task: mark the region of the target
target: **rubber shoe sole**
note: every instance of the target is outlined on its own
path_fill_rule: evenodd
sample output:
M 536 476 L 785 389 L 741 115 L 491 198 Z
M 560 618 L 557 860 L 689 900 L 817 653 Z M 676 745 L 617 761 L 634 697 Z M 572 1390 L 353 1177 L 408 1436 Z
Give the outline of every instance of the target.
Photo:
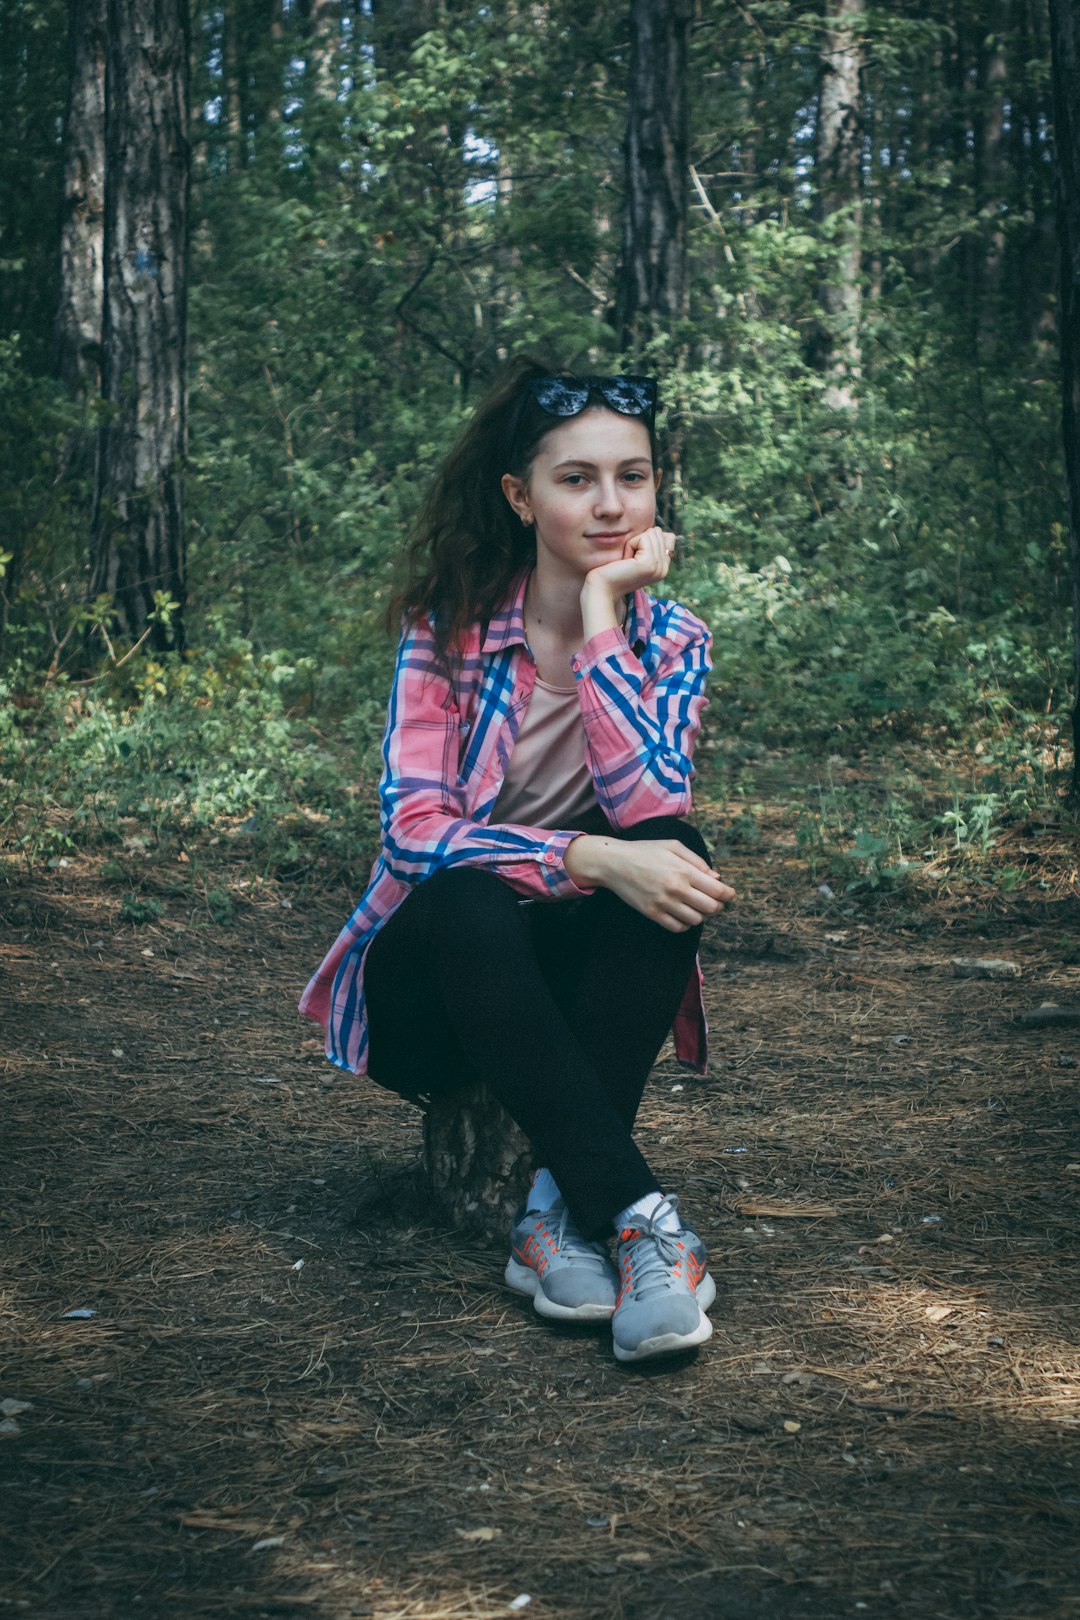
M 561 1305 L 549 1299 L 544 1292 L 538 1274 L 531 1268 L 523 1265 L 511 1258 L 505 1268 L 504 1277 L 507 1286 L 516 1292 L 532 1297 L 535 1311 L 548 1320 L 586 1322 L 609 1322 L 614 1312 L 614 1304 L 607 1306 L 596 1303 L 586 1303 L 573 1307 Z
M 712 1337 L 713 1327 L 705 1313 L 716 1300 L 716 1286 L 710 1274 L 706 1272 L 699 1285 L 696 1295 L 700 1313 L 698 1327 L 689 1334 L 668 1333 L 645 1339 L 633 1350 L 625 1349 L 614 1341 L 613 1348 L 615 1358 L 622 1363 L 631 1363 L 687 1351 L 707 1342 Z

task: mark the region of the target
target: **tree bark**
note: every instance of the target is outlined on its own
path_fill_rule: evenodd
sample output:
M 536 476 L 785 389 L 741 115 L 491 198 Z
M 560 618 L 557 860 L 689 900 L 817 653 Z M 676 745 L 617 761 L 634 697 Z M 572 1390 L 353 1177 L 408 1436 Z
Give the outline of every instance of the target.
M 1003 223 L 1007 185 L 1016 183 L 1017 176 L 1007 178 L 1004 171 L 1004 140 L 1007 100 L 1011 100 L 1004 38 L 1009 19 L 1009 7 L 1005 0 L 994 0 L 987 19 L 991 30 L 982 43 L 978 63 L 979 106 L 975 123 L 975 197 L 978 216 L 987 226 L 978 281 L 977 338 L 985 354 L 992 351 L 999 329 L 1001 286 L 1005 241 Z M 1013 121 L 1019 119 L 1019 109 L 1012 106 Z
M 221 134 L 225 140 L 226 168 L 230 171 L 243 165 L 247 157 L 243 124 L 244 95 L 242 86 L 243 62 L 240 21 L 236 0 L 227 0 L 222 9 L 221 44 L 221 70 L 222 92 Z
M 234 30 L 235 79 L 238 98 L 238 119 L 241 137 L 241 155 L 243 164 L 265 156 L 273 149 L 266 136 L 281 122 L 287 44 L 282 0 L 225 0 L 232 14 L 226 22 Z
M 633 350 L 668 332 L 688 313 L 687 239 L 689 136 L 688 82 L 688 44 L 692 7 L 688 0 L 631 0 L 631 54 L 625 173 L 626 189 L 619 311 L 623 347 Z
M 106 95 L 105 275 L 102 392 L 108 411 L 100 432 L 92 536 L 91 598 L 108 597 L 122 635 L 133 641 L 149 629 L 154 648 L 181 647 L 185 582 L 182 473 L 186 444 L 186 308 L 189 169 L 189 24 L 185 0 L 108 0 Z M 170 624 L 150 623 L 158 592 L 177 604 Z
M 308 41 L 306 50 L 305 99 L 310 93 L 327 102 L 335 100 L 339 88 L 337 80 L 337 59 L 340 46 L 341 11 L 340 0 L 308 0 L 308 16 L 307 23 Z
M 1051 44 L 1060 272 L 1059 340 L 1061 357 L 1064 451 L 1068 496 L 1068 521 L 1073 637 L 1073 771 L 1069 795 L 1072 807 L 1080 809 L 1080 20 L 1072 0 L 1050 0 Z
M 427 1178 L 435 1209 L 448 1224 L 472 1235 L 487 1238 L 505 1237 L 528 1186 L 532 1165 L 529 1144 L 514 1122 L 483 1086 L 478 1085 L 432 1101 L 425 1115 L 424 1135 Z
M 834 271 L 817 292 L 822 314 L 816 358 L 827 378 L 826 403 L 833 410 L 853 412 L 856 408 L 861 365 L 859 328 L 861 311 L 861 119 L 863 48 L 858 28 L 865 9 L 864 0 L 837 0 L 833 27 L 827 29 L 821 59 L 815 161 L 817 217 L 833 236 L 836 251 Z
M 100 386 L 104 292 L 105 85 L 106 0 L 71 0 L 69 48 L 70 80 L 63 136 L 64 190 L 60 250 L 60 287 L 55 333 L 55 374 L 76 395 L 96 395 Z
M 1044 130 L 1053 121 L 1052 88 L 1033 81 L 1034 75 L 1025 75 L 1013 111 L 1011 174 L 1020 180 L 1019 206 L 1026 224 L 1018 252 L 1014 254 L 1009 295 L 1015 326 L 1013 354 L 1025 357 L 1034 343 L 1042 349 L 1051 338 L 1053 319 L 1051 310 L 1057 266 L 1055 210 L 1051 200 L 1054 178 L 1052 171 L 1047 185 Z M 1046 60 L 1049 55 L 1048 30 L 1049 18 L 1042 0 L 1023 0 L 1019 7 L 1019 26 L 1016 56 L 1021 63 Z
M 688 68 L 692 0 L 630 0 L 631 51 L 625 157 L 625 191 L 622 258 L 616 307 L 623 349 L 640 353 L 656 340 L 671 336 L 689 313 L 688 243 L 689 127 Z M 669 398 L 665 477 L 658 502 L 658 518 L 669 528 L 675 527 L 684 474 L 685 431 L 674 400 Z M 670 377 L 684 367 L 689 356 L 681 338 L 668 353 L 665 369 Z

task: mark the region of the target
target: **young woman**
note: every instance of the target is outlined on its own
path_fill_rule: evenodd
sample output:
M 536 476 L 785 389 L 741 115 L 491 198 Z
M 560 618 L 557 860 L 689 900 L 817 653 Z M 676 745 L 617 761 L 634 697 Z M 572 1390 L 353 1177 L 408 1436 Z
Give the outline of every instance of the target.
M 329 1059 L 417 1101 L 482 1079 L 529 1137 L 539 1169 L 513 1229 L 506 1281 L 552 1320 L 611 1321 L 616 1357 L 631 1362 L 704 1343 L 715 1292 L 701 1239 L 683 1222 L 634 1142 L 631 1131 L 648 1073 L 671 1027 L 682 1059 L 704 1068 L 705 1029 L 696 952 L 701 925 L 735 896 L 712 872 L 701 836 L 682 819 L 690 806 L 691 759 L 709 666 L 709 632 L 682 607 L 649 594 L 671 567 L 674 537 L 656 526 L 655 382 L 648 378 L 551 375 L 519 360 L 479 408 L 435 479 L 414 538 L 398 603 L 404 622 L 385 735 L 381 802 L 382 848 L 364 897 L 305 992 L 300 1008 L 325 1026 Z M 604 1240 L 617 1239 L 617 1273 Z

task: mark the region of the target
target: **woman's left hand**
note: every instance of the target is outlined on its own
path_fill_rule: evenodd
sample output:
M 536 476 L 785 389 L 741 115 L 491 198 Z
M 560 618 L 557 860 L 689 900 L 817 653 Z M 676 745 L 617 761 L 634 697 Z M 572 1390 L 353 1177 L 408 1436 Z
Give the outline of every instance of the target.
M 583 586 L 583 602 L 587 593 L 598 589 L 608 593 L 611 601 L 666 578 L 674 554 L 676 536 L 658 526 L 653 526 L 626 541 L 621 558 L 601 565 L 587 573 Z

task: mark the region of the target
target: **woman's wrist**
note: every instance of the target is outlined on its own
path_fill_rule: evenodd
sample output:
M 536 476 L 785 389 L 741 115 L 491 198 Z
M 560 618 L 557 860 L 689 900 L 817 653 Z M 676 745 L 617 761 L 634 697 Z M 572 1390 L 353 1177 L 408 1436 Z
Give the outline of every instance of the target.
M 580 599 L 584 637 L 586 641 L 606 630 L 620 627 L 623 597 L 621 592 L 614 595 L 602 581 L 587 579 L 582 589 Z
M 607 887 L 606 878 L 609 867 L 608 852 L 611 841 L 599 835 L 579 834 L 568 844 L 564 857 L 564 863 L 569 876 L 578 887 L 588 889 Z

